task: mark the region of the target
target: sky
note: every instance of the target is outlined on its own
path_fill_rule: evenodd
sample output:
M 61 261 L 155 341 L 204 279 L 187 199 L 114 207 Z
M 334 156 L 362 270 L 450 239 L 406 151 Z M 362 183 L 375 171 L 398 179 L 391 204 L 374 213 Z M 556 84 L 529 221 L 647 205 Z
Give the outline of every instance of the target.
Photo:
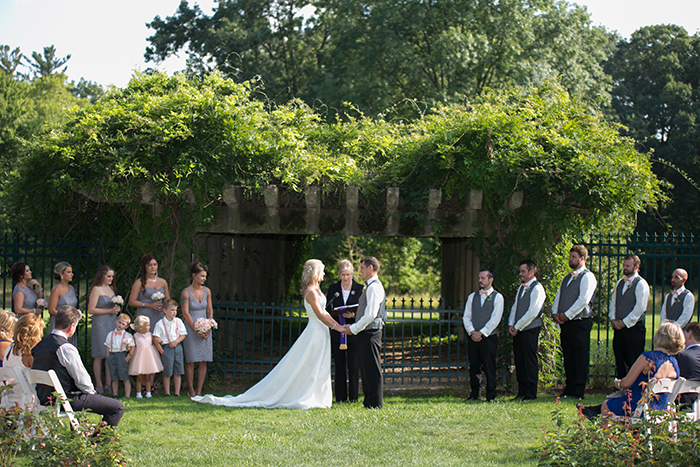
M 145 26 L 157 15 L 163 18 L 174 14 L 181 0 L 121 0 L 117 2 L 104 0 L 0 0 L 0 44 L 18 48 L 29 57 L 33 51 L 41 52 L 44 46 L 55 45 L 59 57 L 71 54 L 67 70 L 68 78 L 77 82 L 81 77 L 105 86 L 112 84 L 121 87 L 126 86 L 134 70 L 141 70 L 156 66 L 152 63 L 145 63 L 143 55 L 148 44 L 147 38 L 154 33 Z M 586 5 L 595 25 L 602 25 L 626 38 L 641 26 L 672 23 L 683 26 L 692 35 L 700 30 L 700 0 L 577 0 L 569 2 Z M 185 54 L 181 52 L 181 57 L 173 57 L 158 65 L 160 69 L 170 72 L 181 70 L 185 65 Z M 210 14 L 216 2 L 212 0 L 189 0 L 190 5 L 197 3 L 205 13 Z

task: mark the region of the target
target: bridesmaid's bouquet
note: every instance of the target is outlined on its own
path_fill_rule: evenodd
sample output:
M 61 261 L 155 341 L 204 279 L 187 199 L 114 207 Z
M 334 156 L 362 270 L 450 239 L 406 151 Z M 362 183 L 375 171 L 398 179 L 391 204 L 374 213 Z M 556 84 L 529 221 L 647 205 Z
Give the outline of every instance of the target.
M 164 300 L 165 298 L 165 296 L 163 292 L 157 291 L 151 295 L 151 300 L 153 300 L 155 302 L 160 302 Z
M 113 305 L 121 307 L 124 303 L 124 300 L 122 296 L 118 295 L 114 296 L 113 296 L 110 301 Z
M 194 324 L 195 331 L 200 334 L 203 334 L 207 332 L 211 329 L 218 329 L 218 324 L 215 320 L 211 319 L 203 318 L 199 318 Z
M 45 299 L 41 299 L 41 298 L 36 301 L 36 307 L 39 308 L 46 308 L 48 305 L 47 301 Z

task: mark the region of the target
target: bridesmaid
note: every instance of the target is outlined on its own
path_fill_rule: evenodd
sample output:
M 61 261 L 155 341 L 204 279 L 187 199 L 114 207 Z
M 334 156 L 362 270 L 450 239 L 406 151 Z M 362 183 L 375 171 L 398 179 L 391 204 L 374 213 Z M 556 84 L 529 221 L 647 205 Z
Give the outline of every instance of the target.
M 102 383 L 102 365 L 107 357 L 104 343 L 108 334 L 116 328 L 116 317 L 122 308 L 111 303 L 111 299 L 117 294 L 115 282 L 115 271 L 109 265 L 102 265 L 97 270 L 88 295 L 88 313 L 92 315 L 91 341 L 95 387 L 98 393 L 111 393 L 111 378 L 108 366 L 105 364 L 105 384 Z
M 331 351 L 335 365 L 335 396 L 336 402 L 347 402 L 349 397 L 350 402 L 358 401 L 359 385 L 359 355 L 357 345 L 357 336 L 351 335 L 346 336 L 347 350 L 340 350 L 340 333 L 336 330 L 330 330 L 331 340 Z M 340 313 L 335 308 L 351 305 L 357 305 L 362 294 L 363 286 L 353 280 L 354 269 L 352 263 L 346 259 L 339 262 L 338 273 L 340 277 L 340 282 L 331 285 L 328 290 L 326 310 L 340 325 Z M 352 308 L 351 311 L 344 312 L 345 324 L 351 324 L 355 322 L 355 312 L 358 308 Z
M 67 262 L 58 262 L 54 269 L 54 279 L 61 281 L 51 290 L 48 303 L 49 314 L 51 315 L 49 326 L 49 333 L 53 332 L 55 318 L 58 308 L 66 305 L 78 308 L 78 300 L 74 288 L 70 283 L 73 278 L 72 266 Z M 78 332 L 75 332 L 68 340 L 69 343 L 77 347 L 78 341 Z
M 132 284 L 128 305 L 136 309 L 136 316 L 143 315 L 149 317 L 150 323 L 150 332 L 152 333 L 156 323 L 164 317 L 162 310 L 162 301 L 155 301 L 150 298 L 156 292 L 160 292 L 164 294 L 164 299 L 170 299 L 168 284 L 163 278 L 158 277 L 158 262 L 154 254 L 146 254 L 141 258 L 140 263 L 139 278 Z
M 193 262 L 189 267 L 192 279 L 191 285 L 182 291 L 180 304 L 184 320 L 187 327 L 187 335 L 183 343 L 183 348 L 185 356 L 185 376 L 190 397 L 201 395 L 207 370 L 207 362 L 213 361 L 213 339 L 210 331 L 201 334 L 194 331 L 194 323 L 200 318 L 206 318 L 213 319 L 213 309 L 210 289 L 204 287 L 208 273 L 208 267 L 200 262 Z M 197 363 L 197 388 L 195 393 L 194 386 L 194 371 L 195 363 Z
M 30 268 L 26 263 L 20 262 L 15 262 L 10 269 L 12 280 L 17 283 L 13 290 L 13 309 L 17 315 L 22 315 L 32 313 L 40 315 L 42 310 L 37 311 L 37 300 L 44 298 L 43 288 L 36 279 L 32 279 L 32 272 Z

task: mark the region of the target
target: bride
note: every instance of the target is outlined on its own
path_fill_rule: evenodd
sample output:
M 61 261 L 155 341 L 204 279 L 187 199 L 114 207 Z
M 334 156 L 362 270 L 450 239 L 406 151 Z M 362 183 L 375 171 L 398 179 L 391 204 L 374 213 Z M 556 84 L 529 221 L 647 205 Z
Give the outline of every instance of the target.
M 324 277 L 324 265 L 320 260 L 312 259 L 305 263 L 302 276 L 302 294 L 304 298 L 304 304 L 308 318 L 308 325 L 288 352 L 269 374 L 246 392 L 240 395 L 219 397 L 209 395 L 192 397 L 193 401 L 233 407 L 252 407 L 296 409 L 327 408 L 332 405 L 332 397 L 330 367 L 331 363 L 330 350 L 330 335 L 327 328 L 341 330 L 341 326 L 325 311 L 326 299 L 318 286 Z

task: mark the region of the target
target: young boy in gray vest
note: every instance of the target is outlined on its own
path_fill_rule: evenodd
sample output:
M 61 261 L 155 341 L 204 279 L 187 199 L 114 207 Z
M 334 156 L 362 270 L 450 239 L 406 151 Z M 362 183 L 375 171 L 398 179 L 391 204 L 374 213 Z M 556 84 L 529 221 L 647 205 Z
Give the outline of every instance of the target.
M 469 336 L 467 350 L 470 364 L 469 368 L 471 392 L 469 400 L 480 400 L 480 378 L 482 367 L 486 376 L 486 400 L 490 403 L 496 396 L 496 353 L 498 345 L 497 328 L 501 320 L 504 304 L 503 296 L 492 288 L 494 277 L 493 270 L 483 268 L 478 275 L 480 290 L 469 295 L 463 317 L 463 323 L 466 331 Z

